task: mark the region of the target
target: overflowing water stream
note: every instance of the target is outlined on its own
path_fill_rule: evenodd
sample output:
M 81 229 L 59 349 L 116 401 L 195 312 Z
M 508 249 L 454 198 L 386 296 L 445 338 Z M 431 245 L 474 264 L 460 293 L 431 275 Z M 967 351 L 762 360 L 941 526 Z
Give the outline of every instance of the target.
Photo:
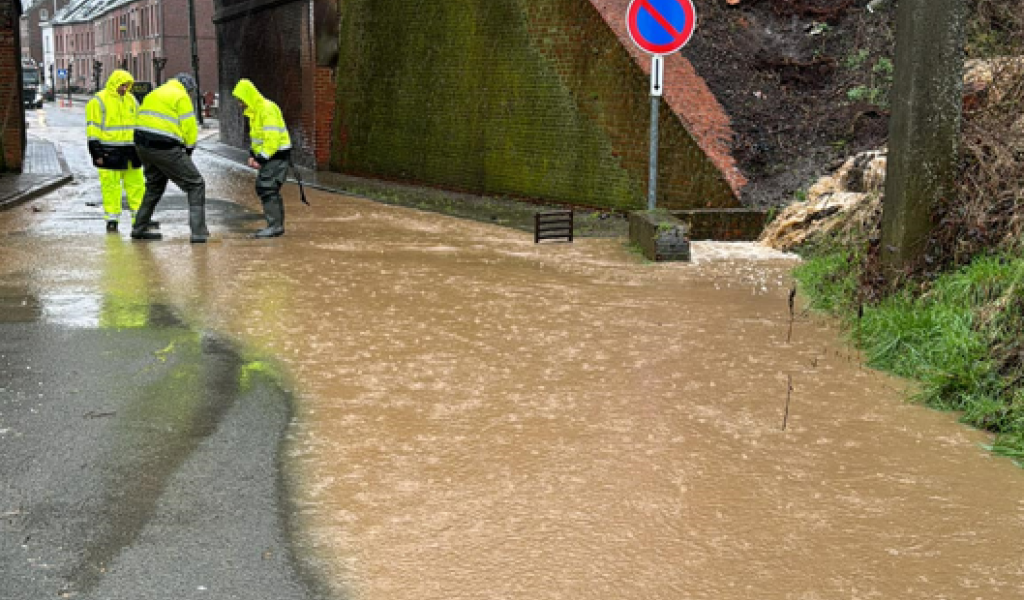
M 355 198 L 312 192 L 307 210 L 288 188 L 287 236 L 264 242 L 244 238 L 245 220 L 210 219 L 217 243 L 191 247 L 182 214 L 165 213 L 165 241 L 150 244 L 103 236 L 89 220 L 74 217 L 81 200 L 68 191 L 37 202 L 37 210 L 0 213 L 0 253 L 4 272 L 30 273 L 39 317 L 72 326 L 84 325 L 112 293 L 171 304 L 195 327 L 227 333 L 280 363 L 298 400 L 283 462 L 295 508 L 299 554 L 320 569 L 344 598 L 367 600 L 481 599 L 648 600 L 1020 600 L 1024 588 L 1024 471 L 981 448 L 989 437 L 958 424 L 955 417 L 905 403 L 907 384 L 865 369 L 831 324 L 788 309 L 793 257 L 747 245 L 695 244 L 693 264 L 649 264 L 627 250 L 622 239 L 579 239 L 573 244 L 534 244 L 530 234 Z M 205 154 L 211 197 L 257 210 L 249 173 Z

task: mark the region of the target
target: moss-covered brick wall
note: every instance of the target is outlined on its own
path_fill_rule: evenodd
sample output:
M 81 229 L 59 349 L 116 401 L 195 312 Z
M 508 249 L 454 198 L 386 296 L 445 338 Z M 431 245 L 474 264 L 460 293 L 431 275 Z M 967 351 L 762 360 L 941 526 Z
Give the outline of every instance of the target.
M 587 206 L 626 209 L 646 207 L 650 108 L 649 79 L 588 0 L 344 0 L 341 4 L 341 31 L 332 168 L 346 173 L 414 182 L 488 195 L 504 195 Z M 735 193 L 680 122 L 662 103 L 658 207 L 669 208 L 737 206 Z

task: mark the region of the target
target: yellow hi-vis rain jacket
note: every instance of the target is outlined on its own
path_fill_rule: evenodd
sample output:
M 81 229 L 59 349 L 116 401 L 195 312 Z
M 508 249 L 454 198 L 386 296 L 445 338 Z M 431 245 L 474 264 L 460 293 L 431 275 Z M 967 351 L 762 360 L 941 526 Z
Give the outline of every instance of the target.
M 118 69 L 114 71 L 108 79 L 105 88 L 96 94 L 86 105 L 87 135 L 90 153 L 94 159 L 104 157 L 104 163 L 111 163 L 106 168 L 122 169 L 128 166 L 124 163 L 130 160 L 136 168 L 141 166 L 134 152 L 133 136 L 139 108 L 137 100 L 130 90 L 123 95 L 118 94 L 118 88 L 126 83 L 130 87 L 134 82 L 132 75 L 126 71 Z
M 245 116 L 249 118 L 251 145 L 251 152 L 254 158 L 262 165 L 280 151 L 291 150 L 291 140 L 280 109 L 276 103 L 262 96 L 249 79 L 241 79 L 236 85 L 232 93 L 237 98 L 246 104 Z
M 172 79 L 147 94 L 140 109 L 136 129 L 161 138 L 177 142 L 189 149 L 195 148 L 198 137 L 198 127 L 192 101 L 182 84 L 176 79 Z

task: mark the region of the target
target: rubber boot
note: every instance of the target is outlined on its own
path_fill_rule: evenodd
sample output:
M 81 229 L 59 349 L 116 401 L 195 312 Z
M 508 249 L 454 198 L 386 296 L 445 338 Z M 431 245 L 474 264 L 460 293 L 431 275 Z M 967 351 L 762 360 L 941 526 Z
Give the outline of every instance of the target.
M 160 230 L 160 224 L 158 221 L 150 220 L 150 222 L 146 225 L 145 230 Z M 134 227 L 136 220 L 136 211 L 132 210 L 131 213 L 131 222 Z
M 189 206 L 189 221 L 191 233 L 190 243 L 206 243 L 209 239 L 209 231 L 206 225 L 205 218 L 205 205 Z
M 278 197 L 264 201 L 263 206 L 268 227 L 257 231 L 254 235 L 255 238 L 270 238 L 280 236 L 284 234 L 284 217 L 283 200 L 279 195 Z

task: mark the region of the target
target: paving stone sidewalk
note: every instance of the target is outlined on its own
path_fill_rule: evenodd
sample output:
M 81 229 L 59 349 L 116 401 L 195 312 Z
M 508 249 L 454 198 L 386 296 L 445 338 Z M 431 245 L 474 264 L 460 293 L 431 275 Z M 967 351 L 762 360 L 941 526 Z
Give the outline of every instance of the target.
M 61 156 L 55 144 L 48 141 L 28 137 L 22 173 L 0 173 L 0 210 L 9 208 L 51 192 L 70 182 L 73 178 L 69 169 Z

